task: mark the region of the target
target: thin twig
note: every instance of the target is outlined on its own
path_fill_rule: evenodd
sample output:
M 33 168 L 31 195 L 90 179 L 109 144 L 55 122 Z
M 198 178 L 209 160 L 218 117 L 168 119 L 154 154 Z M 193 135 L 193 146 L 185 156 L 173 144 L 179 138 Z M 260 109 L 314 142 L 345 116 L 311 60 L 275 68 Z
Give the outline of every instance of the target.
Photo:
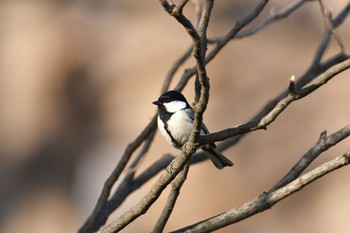
M 138 167 L 149 150 L 153 140 L 156 133 L 156 130 L 155 130 L 151 132 L 150 132 L 149 136 L 146 138 L 140 151 L 136 157 L 134 159 L 130 165 L 125 171 L 128 175 L 132 175 L 133 178 Z
M 331 35 L 329 31 L 330 30 L 324 29 L 323 35 L 320 42 L 319 47 L 316 54 L 315 55 L 312 64 L 311 68 L 312 67 L 318 67 L 320 64 L 322 57 L 323 56 L 325 52 L 328 47 L 330 41 Z
M 262 21 L 255 26 L 250 29 L 245 30 L 240 32 L 231 39 L 240 39 L 247 36 L 254 34 L 272 23 L 281 19 L 286 18 L 292 13 L 298 9 L 306 3 L 311 1 L 305 0 L 298 0 L 293 2 L 292 2 L 284 8 L 278 12 L 275 12 L 271 13 L 270 17 L 269 17 L 263 21 Z
M 329 45 L 331 34 L 330 30 L 326 27 L 324 30 L 323 35 L 316 54 L 315 54 L 311 67 L 311 69 L 319 67 L 321 62 L 322 57 L 324 54 Z M 333 30 L 340 26 L 346 18 L 350 12 L 350 3 L 348 3 L 348 4 L 332 21 L 331 18 L 330 26 Z M 341 50 L 343 54 L 346 51 L 342 50 Z
M 269 1 L 270 0 L 261 0 L 252 12 L 245 17 L 235 23 L 235 26 L 219 41 L 218 41 L 216 45 L 210 52 L 207 56 L 206 59 L 207 62 L 211 61 L 226 44 L 231 40 L 236 37 L 237 34 L 245 27 L 249 24 L 256 18 L 258 17 L 265 7 Z
M 335 31 L 333 26 L 331 12 L 325 8 L 324 4 L 323 4 L 322 0 L 318 0 L 322 16 L 324 20 L 326 26 L 328 30 L 331 34 L 335 40 L 339 47 L 341 51 L 341 53 L 345 53 L 345 50 L 344 45 L 341 40 L 337 33 Z
M 171 82 L 174 77 L 175 73 L 177 72 L 181 65 L 183 65 L 185 61 L 189 58 L 193 49 L 191 45 L 183 55 L 177 60 L 175 62 L 171 67 L 167 74 L 167 75 L 163 83 L 161 90 L 161 94 L 162 94 L 168 90 Z

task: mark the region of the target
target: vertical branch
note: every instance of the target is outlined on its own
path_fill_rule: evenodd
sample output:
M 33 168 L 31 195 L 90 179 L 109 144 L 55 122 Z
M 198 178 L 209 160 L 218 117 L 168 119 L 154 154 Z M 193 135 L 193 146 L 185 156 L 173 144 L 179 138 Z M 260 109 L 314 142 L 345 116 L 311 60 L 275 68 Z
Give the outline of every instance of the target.
M 192 131 L 189 142 L 194 143 L 198 141 L 200 130 L 199 130 L 202 122 L 203 114 L 206 109 L 209 99 L 209 92 L 210 86 L 209 79 L 207 75 L 205 64 L 206 64 L 205 58 L 207 49 L 207 38 L 206 34 L 209 23 L 210 15 L 214 4 L 214 0 L 207 0 L 203 1 L 202 8 L 202 13 L 199 21 L 198 28 L 198 39 L 194 41 L 193 51 L 193 55 L 196 60 L 196 67 L 198 78 L 200 85 L 200 95 L 198 102 L 194 105 L 195 116 Z

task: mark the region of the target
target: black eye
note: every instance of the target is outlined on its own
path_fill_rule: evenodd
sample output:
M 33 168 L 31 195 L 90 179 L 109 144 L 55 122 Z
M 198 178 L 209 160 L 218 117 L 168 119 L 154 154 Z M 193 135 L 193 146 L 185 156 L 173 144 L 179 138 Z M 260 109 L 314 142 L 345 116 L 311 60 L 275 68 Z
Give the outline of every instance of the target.
M 168 97 L 162 97 L 161 100 L 163 103 L 167 103 L 171 101 L 172 100 Z

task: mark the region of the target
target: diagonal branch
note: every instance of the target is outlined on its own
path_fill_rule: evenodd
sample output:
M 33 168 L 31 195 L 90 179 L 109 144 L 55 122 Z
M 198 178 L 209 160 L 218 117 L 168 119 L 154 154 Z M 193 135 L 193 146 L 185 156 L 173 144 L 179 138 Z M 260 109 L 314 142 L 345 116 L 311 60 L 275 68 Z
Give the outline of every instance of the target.
M 95 223 L 100 220 L 99 216 L 100 216 L 106 204 L 112 188 L 115 183 L 118 179 L 125 168 L 131 156 L 134 152 L 151 133 L 151 132 L 155 131 L 156 127 L 156 115 L 148 125 L 134 141 L 128 145 L 120 161 L 106 181 L 103 187 L 101 194 L 95 207 L 93 211 L 79 231 L 80 233 L 85 232 L 92 232 L 98 230 L 99 226 L 101 226 Z
M 289 93 L 283 98 L 276 103 L 274 105 L 273 109 L 269 111 L 266 115 L 254 120 L 236 127 L 230 128 L 217 132 L 201 136 L 200 139 L 200 145 L 203 145 L 218 141 L 221 141 L 237 135 L 244 134 L 253 131 L 261 129 L 265 129 L 270 124 L 283 112 L 288 105 L 297 100 L 303 98 L 311 93 L 326 83 L 338 74 L 350 68 L 350 59 L 348 59 L 330 68 L 315 79 L 303 88 L 295 93 Z
M 182 153 L 173 160 L 167 168 L 167 169 L 163 171 L 161 176 L 148 192 L 139 202 L 117 219 L 110 224 L 102 228 L 99 232 L 103 233 L 107 233 L 118 232 L 132 222 L 137 218 L 143 214 L 147 212 L 147 211 L 151 206 L 159 197 L 162 192 L 174 179 L 180 171 L 182 167 L 186 164 L 189 159 L 189 156 Z
M 270 0 L 261 0 L 252 12 L 251 12 L 246 16 L 240 20 L 236 22 L 234 26 L 223 38 L 223 39 L 218 42 L 215 47 L 206 57 L 205 62 L 206 64 L 210 62 L 221 50 L 232 38 L 246 26 L 250 23 L 257 17 L 258 17 L 269 1 Z M 182 76 L 178 84 L 176 85 L 175 90 L 182 90 L 187 84 L 190 78 L 197 73 L 196 67 L 192 67 L 194 68 L 188 69 L 186 71 Z
M 322 16 L 325 22 L 326 27 L 329 32 L 333 37 L 338 45 L 340 49 L 343 54 L 345 53 L 345 49 L 344 45 L 341 40 L 337 33 L 335 32 L 332 21 L 332 16 L 330 11 L 326 9 L 322 1 L 323 0 L 318 0 Z
M 306 3 L 311 1 L 305 0 L 298 0 L 293 2 L 292 2 L 283 9 L 278 12 L 274 12 L 270 14 L 272 15 L 266 19 L 250 29 L 245 30 L 240 32 L 232 38 L 239 39 L 244 37 L 249 36 L 257 32 L 274 22 L 287 17 L 296 10 L 298 9 Z
M 167 91 L 169 88 L 171 82 L 174 77 L 175 73 L 177 72 L 181 65 L 183 65 L 185 61 L 189 58 L 191 54 L 193 49 L 191 45 L 190 49 L 189 47 L 186 52 L 173 64 L 167 74 L 162 86 L 161 90 L 161 94 Z M 185 73 L 189 71 L 187 70 L 185 70 Z
M 156 223 L 155 227 L 153 228 L 152 233 L 159 233 L 163 232 L 165 226 L 174 208 L 177 199 L 180 193 L 180 190 L 185 181 L 186 180 L 190 164 L 191 163 L 187 163 L 183 169 L 173 182 L 171 190 L 166 203 L 160 216 Z
M 274 191 L 280 188 L 289 183 L 298 177 L 316 158 L 323 152 L 327 150 L 341 141 L 350 136 L 350 124 L 342 129 L 331 135 L 327 137 L 326 131 L 322 132 L 319 139 L 313 147 L 296 163 L 286 176 L 281 179 L 277 184 L 272 187 L 270 191 Z
M 350 164 L 350 151 L 347 151 L 342 155 L 318 167 L 307 173 L 285 186 L 272 192 L 263 193 L 254 199 L 246 203 L 239 207 L 230 210 L 217 216 L 200 222 L 184 228 L 172 232 L 174 233 L 193 233 L 210 232 L 243 220 L 256 214 L 269 209 L 274 205 L 280 201 L 305 187 L 314 181 L 329 173 Z

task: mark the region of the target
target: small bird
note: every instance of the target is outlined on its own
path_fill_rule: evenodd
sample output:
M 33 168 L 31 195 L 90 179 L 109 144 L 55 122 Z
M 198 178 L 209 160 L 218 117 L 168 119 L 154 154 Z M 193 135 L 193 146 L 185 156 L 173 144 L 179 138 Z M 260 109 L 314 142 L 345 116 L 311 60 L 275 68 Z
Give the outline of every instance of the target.
M 157 121 L 160 132 L 171 145 L 178 149 L 182 149 L 182 147 L 189 139 L 192 129 L 194 118 L 194 113 L 191 107 L 188 103 L 184 96 L 178 91 L 173 90 L 165 93 L 160 96 L 153 104 L 157 105 L 159 112 Z M 227 166 L 233 166 L 233 163 L 221 153 L 215 149 L 216 145 L 212 142 L 211 144 L 202 146 L 202 149 L 218 169 L 222 169 Z M 210 133 L 207 128 L 203 122 L 201 125 L 200 134 L 203 135 Z

